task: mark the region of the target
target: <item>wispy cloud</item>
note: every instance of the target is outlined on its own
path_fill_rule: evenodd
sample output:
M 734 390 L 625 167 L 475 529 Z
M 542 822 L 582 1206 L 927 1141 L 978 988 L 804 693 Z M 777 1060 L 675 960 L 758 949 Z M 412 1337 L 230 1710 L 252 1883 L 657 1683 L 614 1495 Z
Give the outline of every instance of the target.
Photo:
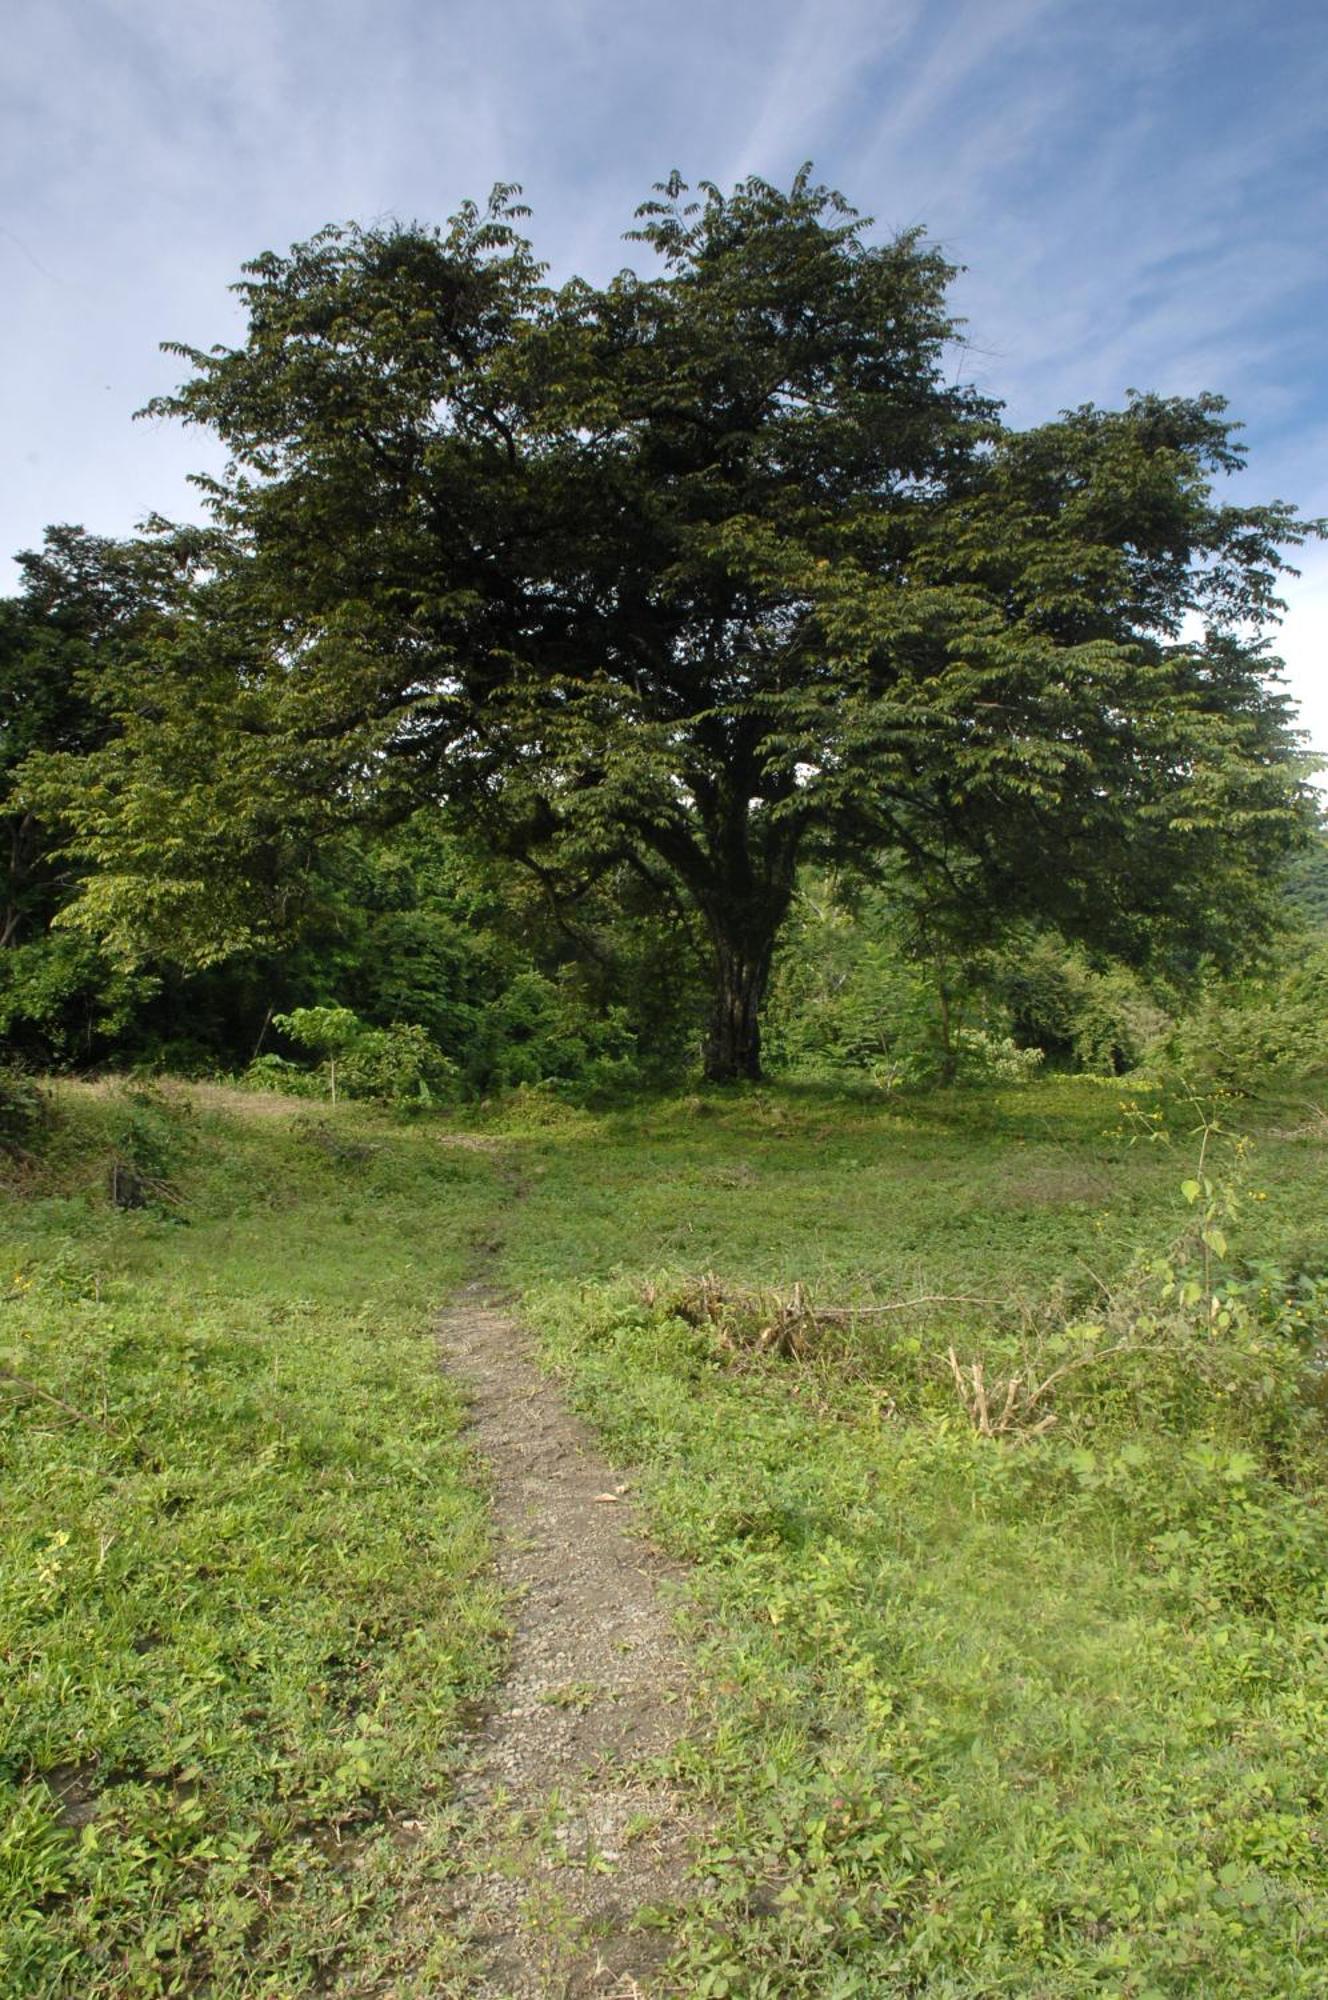
M 184 470 L 199 463 L 206 441 L 165 426 L 130 425 L 130 411 L 176 378 L 159 339 L 227 340 L 239 330 L 227 288 L 243 259 L 345 216 L 439 218 L 499 177 L 524 180 L 536 208 L 536 239 L 557 270 L 603 275 L 630 256 L 620 236 L 648 185 L 672 167 L 729 181 L 751 170 L 781 180 L 807 156 L 886 230 L 923 223 L 967 269 L 955 290 L 972 342 L 962 364 L 1026 422 L 1087 397 L 1114 403 L 1127 386 L 1224 389 L 1249 422 L 1250 490 L 1323 506 L 1328 373 L 1320 342 L 1328 295 L 1322 248 L 1328 222 L 1322 107 L 1328 92 L 1328 42 L 1313 0 L 1293 0 L 1272 16 L 1253 0 L 963 0 L 676 0 L 666 12 L 577 0 L 238 0 L 212 11 L 145 0 L 12 0 L 0 81 L 0 341 L 10 475 L 0 486 L 0 551 L 34 541 L 46 520 L 73 518 L 116 532 L 150 509 L 188 506 Z M 1308 575 L 1288 650 L 1309 661 L 1323 592 Z
M 769 14 L 771 45 L 755 110 L 725 162 L 725 178 L 731 182 L 753 173 L 770 178 L 824 152 L 827 142 L 838 152 L 837 138 L 845 125 L 864 116 L 864 102 L 880 69 L 894 64 L 909 44 L 925 11 L 923 0 L 811 0 L 780 17 L 776 9 Z

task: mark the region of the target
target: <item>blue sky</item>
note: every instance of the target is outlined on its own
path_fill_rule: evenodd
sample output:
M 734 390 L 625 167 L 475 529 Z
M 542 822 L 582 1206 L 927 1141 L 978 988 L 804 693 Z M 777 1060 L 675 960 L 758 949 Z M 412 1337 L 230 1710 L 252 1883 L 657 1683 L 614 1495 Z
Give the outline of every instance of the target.
M 1287 498 L 1309 514 L 1328 513 L 1328 16 L 1322 0 L 1291 0 L 1275 11 L 1246 0 L 762 0 L 674 0 L 667 7 L 598 0 L 111 0 L 10 0 L 0 63 L 0 273 L 6 475 L 0 483 L 0 557 L 37 541 L 48 520 L 125 533 L 147 512 L 191 509 L 185 474 L 208 457 L 200 437 L 130 415 L 180 374 L 156 343 L 173 336 L 202 346 L 239 335 L 228 287 L 244 259 L 347 217 L 437 220 L 499 178 L 522 181 L 534 210 L 533 235 L 557 274 L 602 276 L 641 253 L 620 241 L 633 207 L 672 167 L 725 184 L 750 171 L 784 182 L 805 158 L 889 232 L 921 223 L 965 269 L 955 297 L 969 324 L 964 370 L 1026 423 L 1083 399 L 1118 404 L 1129 387 L 1224 392 L 1245 424 L 1251 461 L 1232 498 Z M 1308 549 L 1281 644 L 1313 740 L 1328 751 L 1328 549 Z

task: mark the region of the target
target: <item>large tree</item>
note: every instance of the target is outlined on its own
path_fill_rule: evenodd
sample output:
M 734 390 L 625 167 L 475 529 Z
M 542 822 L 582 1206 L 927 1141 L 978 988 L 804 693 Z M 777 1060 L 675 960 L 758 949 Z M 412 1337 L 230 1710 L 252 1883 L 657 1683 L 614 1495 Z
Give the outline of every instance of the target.
M 1258 650 L 1286 548 L 1304 535 L 1290 508 L 1222 505 L 1212 487 L 1241 457 L 1219 399 L 1136 397 L 1119 413 L 1083 408 L 1028 434 L 1007 432 L 994 405 L 952 380 L 951 267 L 918 232 L 875 243 L 864 220 L 803 172 L 786 193 L 751 179 L 728 195 L 670 180 L 639 213 L 636 235 L 660 260 L 655 274 L 549 287 L 506 187 L 446 228 L 335 229 L 245 269 L 246 339 L 237 348 L 181 349 L 191 379 L 154 408 L 217 433 L 232 462 L 207 488 L 220 533 L 194 625 L 146 715 L 128 699 L 83 846 L 103 875 L 94 920 L 125 935 L 162 896 L 152 830 L 175 797 L 237 871 L 247 811 L 303 818 L 440 803 L 463 813 L 566 898 L 625 869 L 676 916 L 702 958 L 713 998 L 705 1064 L 712 1079 L 760 1074 L 759 1011 L 801 857 L 891 855 L 910 880 L 922 922 L 969 932 L 1029 913 L 1127 956 L 1234 951 L 1260 928 L 1261 886 L 1305 816 L 1286 711 Z M 208 893 L 202 836 L 186 841 L 182 880 Z

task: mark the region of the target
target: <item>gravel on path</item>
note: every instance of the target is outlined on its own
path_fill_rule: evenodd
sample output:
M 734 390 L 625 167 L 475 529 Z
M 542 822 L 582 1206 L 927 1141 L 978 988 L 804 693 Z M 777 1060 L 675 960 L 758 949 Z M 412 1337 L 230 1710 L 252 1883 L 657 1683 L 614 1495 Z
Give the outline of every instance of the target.
M 627 1490 L 535 1360 L 531 1338 L 482 1283 L 464 1289 L 438 1323 L 441 1362 L 470 1401 L 470 1435 L 488 1470 L 501 1580 L 514 1621 L 508 1673 L 479 1727 L 455 1796 L 463 1843 L 452 1917 L 480 1969 L 471 1992 L 487 2000 L 662 2000 L 662 1968 L 670 1949 L 668 1909 L 685 1894 L 695 1818 L 659 1765 L 687 1729 L 689 1677 L 667 1598 L 675 1571 L 645 1542 Z

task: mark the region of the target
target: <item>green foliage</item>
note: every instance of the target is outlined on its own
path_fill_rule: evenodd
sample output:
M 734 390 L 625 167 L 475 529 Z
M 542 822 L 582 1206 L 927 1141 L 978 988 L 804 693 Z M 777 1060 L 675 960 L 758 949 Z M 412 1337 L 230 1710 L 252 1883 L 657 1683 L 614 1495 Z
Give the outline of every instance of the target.
M 1094 967 L 1081 948 L 1019 925 L 997 946 L 962 950 L 921 926 L 897 884 L 855 884 L 808 876 L 804 881 L 776 960 L 768 1016 L 767 1050 L 775 1067 L 797 1074 L 865 1075 L 881 1086 L 1017 1081 L 1047 1059 L 1056 1066 L 1109 1075 L 1135 1069 L 1158 1048 L 1172 1021 L 1127 966 Z
M 324 942 L 310 953 L 310 975 L 354 1004 L 342 1010 L 300 1008 L 273 1016 L 274 1025 L 311 1050 L 337 1061 L 337 1083 L 353 1094 L 411 1096 L 415 1083 L 405 1074 L 396 1087 L 369 1077 L 369 1052 L 380 1071 L 415 1048 L 426 1089 L 435 1096 L 452 1085 L 479 1096 L 546 1082 L 571 1095 L 596 1096 L 675 1079 L 695 1045 L 696 995 L 676 965 L 675 940 L 611 891 L 581 901 L 572 928 L 538 885 L 441 833 L 437 821 L 418 816 L 386 839 L 345 843 L 328 875 Z M 281 1060 L 262 1055 L 249 1072 L 286 1088 Z M 443 1074 L 419 1037 L 446 1058 Z M 396 1039 L 373 1042 L 371 1028 Z
M 575 977 L 552 980 L 534 969 L 515 973 L 491 1001 L 472 1009 L 462 1049 L 464 1072 L 440 1052 L 423 1027 L 402 1022 L 376 1029 L 345 1007 L 302 1008 L 273 1016 L 272 1025 L 289 1040 L 323 1058 L 319 1074 L 323 1091 L 403 1106 L 423 1106 L 453 1092 L 462 1075 L 473 1092 L 500 1092 L 547 1084 L 575 1098 L 627 1092 L 642 1083 L 633 1035 L 622 1007 L 593 1010 Z M 291 1066 L 280 1056 L 266 1055 L 251 1063 L 247 1076 L 253 1082 L 283 1090 L 291 1080 Z
M 1211 980 L 1177 1025 L 1166 1046 L 1167 1059 L 1192 1080 L 1244 1093 L 1281 1089 L 1320 1079 L 1328 1072 L 1328 945 L 1319 942 L 1290 950 L 1268 977 L 1234 984 Z
M 46 1116 L 46 1101 L 35 1080 L 12 1066 L 0 1064 L 0 1154 L 18 1155 L 23 1153 L 41 1128 Z
M 155 1087 L 138 1083 L 114 1086 L 109 1094 L 110 1114 L 109 1129 L 119 1162 L 156 1192 L 169 1191 L 173 1178 L 191 1148 L 192 1134 L 179 1102 L 171 1102 Z
M 933 968 L 910 958 L 898 909 L 882 892 L 866 888 L 854 897 L 841 896 L 831 882 L 807 881 L 797 899 L 775 964 L 767 1019 L 766 1046 L 772 1066 L 798 1073 L 863 1073 L 884 1087 L 934 1078 L 942 1055 L 938 983 Z
M 82 933 L 52 925 L 0 952 L 0 1037 L 36 1066 L 113 1066 L 200 1075 L 242 1071 L 266 1042 L 274 1012 L 290 1013 L 334 993 L 370 1028 L 420 1030 L 456 1069 L 466 1091 L 482 1095 L 521 1079 L 550 1078 L 595 1092 L 619 1084 L 674 1082 L 695 1055 L 699 1009 L 695 983 L 679 965 L 676 935 L 642 909 L 629 884 L 614 879 L 579 901 L 573 924 L 534 878 L 465 844 L 432 813 L 385 831 L 344 833 L 321 848 L 300 889 L 300 910 L 280 948 L 235 955 L 216 966 L 188 971 L 160 962 L 126 972 Z M 447 1090 L 447 1079 L 416 1037 L 416 1080 L 366 1082 L 366 1088 Z M 280 1088 L 304 1089 L 304 1071 L 269 1052 L 259 1056 L 255 1078 L 275 1064 Z M 401 1068 L 408 1052 L 400 1038 L 375 1059 Z M 537 1036 L 527 1018 L 538 992 L 545 1027 Z
M 590 1010 L 575 978 L 553 981 L 534 971 L 519 974 L 481 1016 L 470 1060 L 477 1087 L 499 1091 L 549 1082 L 574 1096 L 619 1095 L 639 1087 L 643 1078 L 625 1008 L 615 1007 L 598 1014 Z
M 54 1065 L 103 1053 L 106 1049 L 132 1041 L 132 1028 L 158 989 L 158 982 L 149 972 L 127 972 L 110 964 L 97 946 L 85 936 L 50 931 L 24 939 L 0 954 L 0 1040 L 38 1060 Z
M 346 1055 L 365 1032 L 365 1025 L 352 1010 L 338 1006 L 301 1007 L 288 1014 L 273 1015 L 273 1025 L 297 1044 L 330 1061 Z
M 441 830 L 436 816 L 420 814 L 385 840 L 360 844 L 337 903 L 345 913 L 340 944 L 324 958 L 325 976 L 368 1020 L 418 1022 L 455 1063 L 468 1092 L 479 1095 L 545 1080 L 589 1093 L 676 1081 L 695 1056 L 699 996 L 679 959 L 678 938 L 641 908 L 628 883 L 614 878 L 578 899 L 574 914 L 551 901 L 544 884 Z
M 19 555 L 22 596 L 0 604 L 0 1041 L 37 1061 L 72 1059 L 120 1032 L 154 987 L 150 977 L 118 971 L 88 937 L 51 937 L 48 927 L 72 894 L 76 878 L 62 844 L 68 830 L 57 807 L 48 809 L 29 796 L 24 779 L 30 761 L 51 755 L 80 760 L 105 743 L 109 728 L 99 694 L 146 632 L 163 620 L 170 587 L 170 564 L 148 545 L 110 542 L 73 527 L 49 528 L 42 550 Z
M 1106 970 L 1092 965 L 1084 953 L 1051 936 L 1028 933 L 1009 940 L 994 966 L 992 986 L 1009 1013 L 1014 1037 L 1021 1046 L 1040 1048 L 1047 1058 L 1070 1067 L 1101 1075 L 1123 1074 L 1138 1068 L 1156 1051 L 1171 1025 L 1170 1017 L 1129 969 L 1119 965 Z
M 255 1057 L 243 1073 L 242 1082 L 246 1087 L 294 1096 L 321 1097 L 327 1094 L 327 1081 L 320 1073 L 308 1071 L 296 1062 L 272 1052 L 267 1052 Z
M 19 555 L 23 596 L 0 604 L 0 951 L 32 938 L 48 920 L 60 901 L 59 829 L 25 794 L 20 775 L 28 758 L 45 753 L 79 757 L 96 747 L 107 733 L 95 699 L 98 679 L 122 653 L 137 626 L 158 610 L 163 579 L 160 567 L 136 544 L 116 544 L 72 527 L 48 529 L 43 550 Z
M 1312 531 L 1285 506 L 1235 508 L 1214 493 L 1242 456 L 1219 399 L 1136 397 L 1119 413 L 1080 408 L 1026 435 L 1003 430 L 994 405 L 953 380 L 947 264 L 918 230 L 879 244 L 847 202 L 802 171 L 786 192 L 749 178 L 728 194 L 671 179 L 637 216 L 658 274 L 548 288 L 509 187 L 437 230 L 336 228 L 247 266 L 239 290 L 249 321 L 240 346 L 178 349 L 192 374 L 154 409 L 215 431 L 232 467 L 209 485 L 217 531 L 184 551 L 191 613 L 154 630 L 140 667 L 106 684 L 106 743 L 93 760 L 37 759 L 24 782 L 74 821 L 87 880 L 69 920 L 122 950 L 203 965 L 269 941 L 315 898 L 319 853 L 346 820 L 447 804 L 474 833 L 534 867 L 567 908 L 624 877 L 685 937 L 712 1000 L 706 1066 L 715 1079 L 760 1073 L 759 1014 L 802 856 L 893 856 L 932 937 L 977 943 L 1023 915 L 1137 962 L 1241 958 L 1269 928 L 1275 872 L 1308 819 L 1288 717 L 1256 635 L 1275 616 L 1283 550 Z
M 1316 835 L 1304 850 L 1296 856 L 1288 872 L 1288 899 L 1305 928 L 1313 932 L 1328 931 L 1328 832 L 1321 823 Z
M 410 1105 L 426 1106 L 449 1092 L 456 1070 L 434 1045 L 423 1028 L 413 1024 L 396 1023 L 385 1029 L 366 1028 L 348 1049 L 337 1070 L 346 1094 L 400 1106 Z
M 350 1008 L 323 1006 L 295 1009 L 289 1014 L 273 1015 L 273 1025 L 297 1044 L 324 1058 L 323 1069 L 329 1092 L 398 1106 L 426 1106 L 448 1089 L 456 1071 L 419 1025 L 399 1023 L 380 1029 L 365 1024 Z M 256 1080 L 271 1081 L 270 1066 Z

